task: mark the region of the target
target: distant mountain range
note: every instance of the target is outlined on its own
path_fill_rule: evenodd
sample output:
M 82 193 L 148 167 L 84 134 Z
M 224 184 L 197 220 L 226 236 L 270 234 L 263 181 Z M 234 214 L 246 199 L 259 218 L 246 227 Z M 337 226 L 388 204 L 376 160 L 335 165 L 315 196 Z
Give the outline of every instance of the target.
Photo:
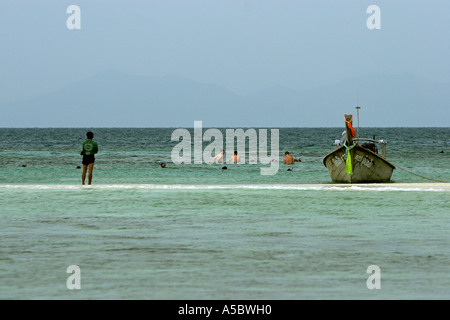
M 374 74 L 345 80 L 311 90 L 299 91 L 280 86 L 274 86 L 246 96 L 240 95 L 218 85 L 201 83 L 176 75 L 160 77 L 127 75 L 114 70 L 109 70 L 51 93 L 41 95 L 34 98 L 1 105 L 0 127 L 192 127 L 195 120 L 202 120 L 205 127 L 339 127 L 344 125 L 343 117 L 345 113 L 355 113 L 358 100 L 361 107 L 360 116 L 360 125 L 366 127 L 448 127 L 450 123 L 450 84 L 437 83 L 407 73 L 395 75 Z

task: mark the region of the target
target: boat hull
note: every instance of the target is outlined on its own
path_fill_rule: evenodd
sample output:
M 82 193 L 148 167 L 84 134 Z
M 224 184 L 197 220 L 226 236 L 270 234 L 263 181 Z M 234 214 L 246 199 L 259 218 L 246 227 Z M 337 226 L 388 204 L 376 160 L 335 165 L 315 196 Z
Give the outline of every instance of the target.
M 329 173 L 332 180 L 339 183 L 369 183 L 386 182 L 390 181 L 395 166 L 379 155 L 369 150 L 358 145 L 355 145 L 350 151 L 352 162 L 352 168 L 353 174 L 349 175 L 346 171 L 346 150 L 345 146 L 340 146 L 325 156 L 323 162 Z

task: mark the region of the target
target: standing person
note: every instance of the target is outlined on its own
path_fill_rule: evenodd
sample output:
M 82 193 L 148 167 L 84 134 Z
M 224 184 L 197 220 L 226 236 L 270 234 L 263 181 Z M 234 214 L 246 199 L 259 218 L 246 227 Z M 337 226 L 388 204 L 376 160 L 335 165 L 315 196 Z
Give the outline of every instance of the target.
M 86 184 L 85 183 L 86 172 L 88 171 L 88 184 L 91 185 L 93 173 L 94 164 L 95 160 L 95 154 L 98 153 L 98 146 L 97 142 L 93 141 L 93 137 L 94 137 L 93 133 L 89 131 L 86 135 L 87 136 L 87 140 L 83 142 L 82 147 L 81 155 L 84 157 L 82 162 L 83 166 L 82 177 L 82 185 Z

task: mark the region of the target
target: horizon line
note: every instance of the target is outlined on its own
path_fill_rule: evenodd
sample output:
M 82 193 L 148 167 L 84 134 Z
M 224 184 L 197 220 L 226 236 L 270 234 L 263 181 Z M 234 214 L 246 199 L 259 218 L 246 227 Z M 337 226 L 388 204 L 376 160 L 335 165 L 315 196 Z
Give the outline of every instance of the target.
M 155 127 L 151 126 L 147 127 L 135 126 L 104 126 L 94 127 L 90 126 L 76 127 L 54 127 L 50 126 L 46 127 L 1 127 L 0 125 L 0 129 L 85 129 L 89 128 L 102 129 L 175 129 L 179 128 L 194 129 L 194 127 L 186 126 L 167 126 Z M 298 127 L 288 126 L 251 126 L 247 127 L 243 126 L 213 126 L 203 127 L 202 125 L 202 129 L 217 129 L 240 128 L 245 128 L 249 129 L 253 128 L 268 129 L 336 129 L 343 128 L 343 126 L 317 126 L 313 127 L 305 126 Z M 360 127 L 360 129 L 383 128 L 413 128 L 417 129 L 436 128 L 441 128 L 445 129 L 450 128 L 450 126 L 445 127 L 441 126 L 380 126 L 382 127 L 374 126 L 368 126 L 364 127 Z

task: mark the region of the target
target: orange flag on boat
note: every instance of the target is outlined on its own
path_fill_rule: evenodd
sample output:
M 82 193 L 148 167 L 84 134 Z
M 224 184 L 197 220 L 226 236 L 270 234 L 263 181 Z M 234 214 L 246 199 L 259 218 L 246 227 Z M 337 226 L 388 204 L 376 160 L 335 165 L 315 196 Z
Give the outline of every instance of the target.
M 350 120 L 346 120 L 344 116 L 344 119 L 348 127 L 351 131 L 352 136 L 353 138 L 356 137 L 356 131 L 353 127 L 352 125 L 353 115 Z

